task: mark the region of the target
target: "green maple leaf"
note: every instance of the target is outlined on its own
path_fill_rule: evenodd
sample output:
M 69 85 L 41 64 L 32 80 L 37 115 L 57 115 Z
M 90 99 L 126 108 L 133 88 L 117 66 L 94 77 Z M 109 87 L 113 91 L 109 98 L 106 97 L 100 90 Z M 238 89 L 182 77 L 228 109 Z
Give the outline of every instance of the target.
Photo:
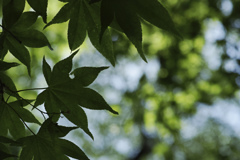
M 23 146 L 20 156 L 20 160 L 33 160 L 31 159 L 38 160 L 68 160 L 70 159 L 66 156 L 69 156 L 73 158 L 84 160 L 89 160 L 88 158 L 80 148 L 73 143 L 67 140 L 59 138 L 65 136 L 72 130 L 78 128 L 76 127 L 70 127 L 60 126 L 56 123 L 53 123 L 51 118 L 48 118 L 42 125 L 39 131 L 36 135 L 25 137 L 18 140 L 17 142 L 22 144 Z
M 27 105 L 32 101 L 26 100 L 19 100 L 12 102 L 8 103 L 3 101 L 0 102 L 0 126 L 1 130 L 0 131 L 0 135 L 6 135 L 8 130 L 9 130 L 10 134 L 16 139 L 24 136 L 25 132 L 25 128 L 22 121 L 33 123 L 36 123 L 40 125 L 40 123 L 34 116 L 31 112 L 24 108 L 22 107 Z
M 90 88 L 86 88 L 86 86 L 92 83 L 97 76 L 99 72 L 107 68 L 108 67 L 93 68 L 89 67 L 77 68 L 71 73 L 75 76 L 72 80 L 69 76 L 72 69 L 72 59 L 77 52 L 74 52 L 71 56 L 59 62 L 54 66 L 51 72 L 51 68 L 43 58 L 43 71 L 46 81 L 48 85 L 48 88 L 38 95 L 35 104 L 37 106 L 44 103 L 45 108 L 48 113 L 53 119 L 55 121 L 57 121 L 61 113 L 70 121 L 75 124 L 79 127 L 83 129 L 87 134 L 93 138 L 91 133 L 88 128 L 87 116 L 84 111 L 81 107 L 100 110 L 105 109 L 115 114 L 117 114 L 106 102 L 100 94 Z
M 41 32 L 37 30 L 33 29 L 29 29 L 35 22 L 37 20 L 38 14 L 34 12 L 25 12 L 21 14 L 20 13 L 20 17 L 14 22 L 11 22 L 11 26 L 5 31 L 2 34 L 2 44 L 0 44 L 0 50 L 2 47 L 2 51 L 5 51 L 2 56 L 3 58 L 5 55 L 7 50 L 9 50 L 14 57 L 15 57 L 27 67 L 29 75 L 30 75 L 31 70 L 30 65 L 31 61 L 29 52 L 26 46 L 28 47 L 32 47 L 37 48 L 47 46 L 51 49 L 52 49 L 50 44 L 48 40 L 45 35 Z
M 28 4 L 35 10 L 37 14 L 41 16 L 44 22 L 47 23 L 47 10 L 48 0 L 27 0 Z
M 88 36 L 90 40 L 93 45 L 104 57 L 110 61 L 113 66 L 115 65 L 115 60 L 110 32 L 107 29 L 106 31 L 102 36 L 102 42 L 101 44 L 99 40 L 100 38 L 100 32 L 101 30 L 100 25 L 99 6 L 94 4 L 89 6 L 89 2 L 87 0 L 83 0 L 73 1 L 71 0 L 63 6 L 56 15 L 44 28 L 45 28 L 53 24 L 61 23 L 65 22 L 69 20 L 68 31 L 68 38 L 69 48 L 73 51 L 80 47 L 86 37 L 86 33 L 88 33 Z
M 12 62 L 11 63 L 0 60 L 0 71 L 5 71 L 13 67 L 15 67 L 19 65 L 18 63 Z
M 168 12 L 159 1 L 155 0 L 114 0 L 116 1 L 110 0 L 101 0 L 101 25 L 100 40 L 106 29 L 114 22 L 119 25 L 115 28 L 120 28 L 121 32 L 125 33 L 128 38 L 134 45 L 137 48 L 138 52 L 144 61 L 147 61 L 143 53 L 142 44 L 142 32 L 141 27 L 140 18 L 142 18 L 156 26 L 160 28 L 168 31 L 174 34 L 179 37 L 181 37 L 176 29 L 172 20 Z
M 114 1 L 110 0 L 102 0 L 101 7 L 101 24 L 100 41 L 102 36 L 107 28 L 112 23 L 115 18 L 117 22 L 122 31 L 124 32 L 129 39 L 134 45 L 137 49 L 139 53 L 143 60 L 147 62 L 146 58 L 144 55 L 142 47 L 142 33 L 141 24 L 138 16 L 134 10 L 133 11 L 131 3 L 125 0 L 118 0 Z

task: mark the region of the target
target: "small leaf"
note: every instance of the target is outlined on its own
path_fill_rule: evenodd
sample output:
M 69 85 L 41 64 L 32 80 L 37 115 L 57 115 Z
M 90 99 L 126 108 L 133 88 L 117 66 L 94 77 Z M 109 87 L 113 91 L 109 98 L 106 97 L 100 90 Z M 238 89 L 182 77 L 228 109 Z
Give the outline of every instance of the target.
M 18 63 L 12 62 L 10 63 L 0 60 L 0 71 L 5 71 L 13 67 L 15 67 L 19 65 Z
M 15 34 L 21 42 L 25 45 L 29 47 L 38 48 L 46 46 L 49 46 L 50 49 L 53 50 L 48 40 L 45 35 L 41 32 L 37 30 L 33 29 L 29 29 L 31 30 L 27 30 L 23 32 L 15 32 Z
M 22 13 L 24 9 L 25 5 L 25 0 L 3 0 L 3 7 L 2 5 L 3 13 L 3 23 L 6 28 L 8 28 L 12 27 L 13 24 L 18 20 Z
M 70 74 L 74 74 L 74 80 L 76 80 L 79 84 L 80 82 L 83 86 L 87 86 L 91 84 L 97 77 L 99 73 L 103 70 L 109 68 L 107 67 L 81 67 L 76 69 Z
M 43 66 L 42 64 L 43 72 L 44 76 L 48 85 L 49 85 L 51 77 L 51 68 L 47 62 L 46 61 L 44 56 L 43 61 Z
M 42 17 L 44 22 L 47 23 L 47 10 L 48 0 L 27 0 L 27 1 L 29 4 L 36 12 L 37 13 Z
M 21 32 L 19 31 L 23 31 L 29 28 L 30 27 L 36 22 L 38 15 L 37 13 L 32 11 L 27 11 L 29 12 L 24 12 L 18 20 L 13 26 L 11 29 L 11 30 Z
M 12 54 L 15 57 L 27 67 L 29 75 L 30 75 L 31 70 L 30 65 L 30 55 L 28 51 L 24 46 L 25 45 L 21 44 L 14 38 L 10 35 L 8 37 L 7 35 L 7 40 L 6 42 L 9 50 Z
M 75 3 L 73 1 L 72 3 L 68 3 L 63 6 L 52 20 L 48 23 L 47 24 L 44 28 L 46 28 L 51 25 L 53 24 L 67 22 L 65 21 L 69 20 L 72 10 L 73 6 L 74 8 Z
M 69 46 L 71 50 L 72 51 L 76 49 L 83 43 L 86 36 L 86 21 L 84 16 L 84 12 L 83 8 L 82 1 L 79 1 L 73 9 L 70 19 L 68 27 L 68 40 Z

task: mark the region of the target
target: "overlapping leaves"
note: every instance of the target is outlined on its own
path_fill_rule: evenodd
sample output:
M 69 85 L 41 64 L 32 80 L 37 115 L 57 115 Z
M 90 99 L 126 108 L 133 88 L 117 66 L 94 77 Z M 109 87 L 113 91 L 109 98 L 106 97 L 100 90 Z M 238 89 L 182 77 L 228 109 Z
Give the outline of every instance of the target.
M 102 42 L 101 44 L 99 40 L 100 38 L 100 29 L 101 31 L 100 24 L 99 5 L 95 4 L 90 6 L 87 0 L 80 0 L 76 1 L 72 0 L 69 0 L 59 11 L 56 15 L 45 27 L 45 28 L 53 24 L 65 22 L 69 20 L 68 31 L 68 38 L 69 48 L 73 51 L 79 47 L 83 42 L 85 38 L 87 32 L 91 42 L 98 51 L 106 58 L 110 61 L 112 65 L 115 65 L 115 58 L 113 52 L 112 42 L 110 34 L 108 30 L 102 37 Z
M 24 125 L 22 121 L 27 122 L 35 123 L 40 125 L 40 123 L 31 112 L 24 108 L 23 107 L 29 104 L 32 101 L 26 100 L 19 100 L 12 102 L 8 103 L 4 101 L 1 101 L 0 104 L 0 126 L 1 130 L 0 131 L 0 135 L 5 136 L 7 135 L 8 131 L 9 131 L 12 136 L 17 139 L 17 138 L 24 137 L 25 135 L 25 129 Z
M 29 11 L 23 13 L 23 12 L 25 5 L 25 0 L 13 0 L 9 1 L 5 0 L 3 2 L 3 16 L 1 28 L 3 29 L 3 31 L 0 35 L 0 58 L 3 59 L 7 53 L 8 49 L 11 53 L 11 54 L 27 67 L 29 73 L 29 75 L 31 70 L 30 63 L 31 63 L 30 56 L 28 49 L 25 47 L 32 47 L 37 48 L 45 46 L 49 46 L 51 48 L 50 44 L 47 39 L 43 33 L 35 29 L 31 29 L 30 27 L 36 22 L 38 15 L 41 15 L 46 18 L 46 15 L 42 15 L 42 11 L 41 13 Z
M 89 67 L 77 68 L 71 73 L 75 75 L 73 79 L 69 78 L 69 74 L 72 69 L 72 59 L 77 52 L 75 52 L 67 58 L 59 62 L 51 69 L 47 62 L 43 58 L 43 73 L 48 84 L 48 88 L 38 95 L 35 104 L 37 106 L 43 103 L 48 114 L 52 117 L 54 121 L 57 121 L 61 113 L 70 121 L 75 124 L 79 127 L 83 129 L 87 134 L 93 138 L 91 133 L 88 128 L 88 124 L 86 115 L 84 111 L 81 107 L 84 107 L 90 109 L 96 109 L 98 110 L 105 109 L 115 114 L 117 114 L 105 101 L 99 93 L 89 88 L 85 87 L 90 84 L 94 81 L 97 76 L 99 72 L 107 68 L 108 67 L 103 67 L 97 68 Z
M 32 160 L 34 156 L 34 160 L 69 160 L 68 156 L 72 157 L 72 158 L 84 160 L 89 160 L 88 158 L 80 148 L 73 143 L 67 140 L 60 138 L 66 136 L 70 131 L 77 128 L 78 127 L 70 127 L 60 126 L 56 123 L 53 123 L 51 118 L 48 118 L 42 125 L 38 133 L 35 135 L 30 136 L 22 138 L 17 141 L 19 143 L 23 146 L 20 156 L 20 160 Z
M 168 31 L 174 34 L 179 37 L 181 37 L 178 32 L 174 26 L 172 19 L 167 11 L 159 1 L 155 0 L 91 0 L 93 1 L 81 0 L 78 1 L 68 0 L 65 1 L 59 0 L 63 2 L 68 2 L 63 6 L 57 14 L 45 27 L 56 23 L 60 23 L 65 22 L 69 19 L 68 34 L 68 38 L 69 46 L 72 51 L 79 47 L 83 42 L 86 36 L 86 30 L 88 33 L 88 35 L 92 43 L 95 47 L 101 53 L 114 65 L 115 61 L 114 55 L 112 49 L 111 37 L 108 30 L 108 27 L 111 26 L 121 32 L 125 33 L 129 40 L 134 44 L 143 60 L 147 61 L 144 55 L 142 47 L 142 35 L 141 24 L 140 19 L 142 18 L 160 28 Z M 110 25 L 114 22 L 115 25 Z M 97 3 L 101 1 L 101 4 Z

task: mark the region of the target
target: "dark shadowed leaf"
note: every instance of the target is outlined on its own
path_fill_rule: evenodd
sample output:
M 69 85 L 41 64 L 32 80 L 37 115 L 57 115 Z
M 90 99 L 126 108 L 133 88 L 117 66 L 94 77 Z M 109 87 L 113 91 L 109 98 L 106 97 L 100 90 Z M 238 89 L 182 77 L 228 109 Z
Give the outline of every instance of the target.
M 49 85 L 51 77 L 51 69 L 50 65 L 46 62 L 45 57 L 43 59 L 43 63 L 42 68 L 45 79 L 48 85 Z
M 8 51 L 7 45 L 6 45 L 5 41 L 6 39 L 6 35 L 2 32 L 1 31 L 0 38 L 0 59 L 2 59 L 3 60 Z
M 8 38 L 7 39 L 6 43 L 10 52 L 11 52 L 14 57 L 15 57 L 27 67 L 29 75 L 30 75 L 31 70 L 30 65 L 30 56 L 29 52 L 25 46 L 17 41 L 15 38 L 10 35 L 6 37 Z
M 4 136 L 6 135 L 8 129 L 10 133 L 15 139 L 23 137 L 25 134 L 25 128 L 22 122 L 19 117 L 19 116 L 16 112 L 11 106 L 12 105 L 5 103 L 7 102 L 1 101 L 0 104 L 0 127 L 1 129 L 0 134 Z
M 87 86 L 91 84 L 97 77 L 99 73 L 103 70 L 109 68 L 107 67 L 81 67 L 76 69 L 70 74 L 74 74 L 74 80 L 76 80 L 76 81 L 84 86 Z
M 100 95 L 96 92 L 91 90 L 91 94 L 86 88 L 83 88 L 83 85 L 76 79 L 72 79 L 68 76 L 71 71 L 72 67 L 72 60 L 77 51 L 71 55 L 63 60 L 58 62 L 53 68 L 50 77 L 49 87 L 44 91 L 40 94 L 39 94 L 35 103 L 35 107 L 45 102 L 44 106 L 47 112 L 52 118 L 55 123 L 58 120 L 60 113 L 64 114 L 67 119 L 75 124 L 79 127 L 83 129 L 89 136 L 93 138 L 91 133 L 88 128 L 88 124 L 86 115 L 83 109 L 79 105 L 83 104 L 86 108 L 101 109 L 105 109 L 115 113 L 111 108 Z M 93 81 L 101 70 L 106 69 L 106 67 L 91 69 L 95 72 L 84 82 L 90 83 Z M 81 97 L 85 90 L 87 91 L 87 99 L 81 98 Z M 77 78 L 81 74 L 83 75 L 87 72 L 83 70 L 81 73 L 77 74 Z M 92 99 L 88 96 L 95 97 Z M 81 103 L 80 99 L 83 101 Z M 43 62 L 46 63 L 48 62 Z
M 29 29 L 31 30 L 27 30 L 23 32 L 16 32 L 15 34 L 20 41 L 26 46 L 36 48 L 44 47 L 45 46 L 50 46 L 48 47 L 52 50 L 51 46 L 48 40 L 45 35 L 41 32 L 37 30 L 33 29 Z
M 0 149 L 0 158 L 1 160 L 12 157 L 18 157 L 16 155 L 10 154 L 5 152 Z
M 76 128 L 77 127 L 69 127 L 59 126 L 55 123 L 52 122 L 51 118 L 45 121 L 42 125 L 37 135 L 25 137 L 18 140 L 18 142 L 23 144 L 23 148 L 21 153 L 20 156 L 20 160 L 31 160 L 34 156 L 34 160 L 69 160 L 69 159 L 66 155 L 70 156 L 75 158 L 76 157 L 79 159 L 88 160 L 87 156 L 85 155 L 81 149 L 71 142 L 63 139 L 59 139 L 59 137 L 65 136 L 68 132 Z
M 0 79 L 2 86 L 3 84 L 5 89 L 5 93 L 6 93 L 17 98 L 19 98 L 19 96 L 17 92 L 16 92 L 17 90 L 15 85 L 11 78 L 4 73 L 2 72 L 0 72 Z
M 42 17 L 44 22 L 47 23 L 47 10 L 48 0 L 27 0 L 27 1 L 29 4 L 36 12 L 38 14 Z
M 44 28 L 45 28 L 53 24 L 62 23 L 67 21 L 68 20 L 69 20 L 72 10 L 73 6 L 74 8 L 75 2 L 76 1 L 68 3 L 63 6 L 52 20 L 48 23 L 47 24 Z
M 88 122 L 87 117 L 84 111 L 81 107 L 74 105 L 72 105 L 68 107 L 69 112 L 63 113 L 64 115 L 67 119 L 81 128 L 93 139 L 93 136 L 91 132 L 89 131 L 88 126 Z
M 13 31 L 18 31 L 16 32 L 24 31 L 30 27 L 36 22 L 38 15 L 37 13 L 32 11 L 27 11 L 29 12 L 24 12 L 18 20 L 13 26 L 11 29 Z
M 19 101 L 15 101 L 8 104 L 12 107 L 12 109 L 16 111 L 23 121 L 31 123 L 35 123 L 41 125 L 41 124 L 32 113 L 28 110 L 22 107 L 25 106 L 31 103 L 33 101 L 31 100 L 17 100 Z
M 112 41 L 111 36 L 109 32 L 109 30 L 106 30 L 103 35 L 100 44 L 100 39 L 101 25 L 99 11 L 100 13 L 100 9 L 97 5 L 96 7 L 97 4 L 93 4 L 89 5 L 85 0 L 84 7 L 84 8 L 87 24 L 88 28 L 87 26 L 88 35 L 92 44 L 106 59 L 110 61 L 113 66 L 115 65 L 115 57 L 113 51 Z
M 2 136 L 0 136 L 0 142 L 3 143 L 13 143 L 14 145 L 15 141 L 9 138 Z
M 11 63 L 0 60 L 0 71 L 4 71 L 9 69 L 13 67 L 15 67 L 19 65 L 18 63 L 12 62 Z
M 100 40 L 101 41 L 103 35 L 108 26 L 110 26 L 110 25 L 112 22 L 114 18 L 114 9 L 113 5 L 115 5 L 112 3 L 115 3 L 111 0 L 102 0 L 101 5 L 100 13 L 101 17 L 101 25 Z
M 7 28 L 9 28 L 18 20 L 22 13 L 24 9 L 25 5 L 25 0 L 3 0 L 3 25 Z
M 85 154 L 78 146 L 71 142 L 67 140 L 63 139 L 59 139 L 57 142 L 58 147 L 62 150 L 63 153 L 65 153 L 65 155 L 69 156 L 76 159 L 83 160 L 89 160 L 89 159 Z
M 168 31 L 174 34 L 179 37 L 181 37 L 181 36 L 178 31 L 177 31 L 171 18 L 168 12 L 162 4 L 157 0 L 148 0 L 147 2 L 144 0 L 135 0 L 133 1 L 129 1 L 132 3 L 132 7 L 136 10 L 137 14 L 143 18 L 147 21 L 160 28 Z
M 113 113 L 114 114 L 118 114 L 118 112 L 114 111 L 106 102 L 100 94 L 99 94 L 95 91 L 89 88 L 83 88 L 78 92 L 79 98 L 77 99 L 79 104 L 84 107 L 89 109 L 98 110 L 107 110 Z
M 73 9 L 73 13 L 72 11 L 68 27 L 68 40 L 69 46 L 72 51 L 78 48 L 83 42 L 86 36 L 86 22 L 84 14 L 83 6 L 82 1 L 79 1 Z
M 115 13 L 116 19 L 120 27 L 129 39 L 134 45 L 137 48 L 138 52 L 142 58 L 143 60 L 147 62 L 146 58 L 143 52 L 142 45 L 142 35 L 141 24 L 139 19 L 135 12 L 133 11 L 132 10 L 127 2 L 123 1 L 124 2 L 120 2 L 117 4 L 115 4 L 115 9 L 116 7 Z

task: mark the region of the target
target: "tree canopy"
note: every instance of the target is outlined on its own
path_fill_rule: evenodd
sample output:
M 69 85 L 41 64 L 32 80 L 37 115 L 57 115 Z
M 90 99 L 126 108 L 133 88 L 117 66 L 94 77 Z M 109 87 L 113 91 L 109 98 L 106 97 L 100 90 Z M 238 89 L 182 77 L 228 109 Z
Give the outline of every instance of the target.
M 214 131 L 208 132 L 209 127 L 200 131 L 190 140 L 183 138 L 181 131 L 183 124 L 183 119 L 193 116 L 197 111 L 200 104 L 211 105 L 219 99 L 227 99 L 236 100 L 239 82 L 237 78 L 239 53 L 239 18 L 238 13 L 240 1 L 221 0 L 196 2 L 192 1 L 138 0 L 61 0 L 57 1 L 39 0 L 0 0 L 1 7 L 0 58 L 0 159 L 40 160 L 67 159 L 71 158 L 80 159 L 98 158 L 106 156 L 111 159 L 203 159 L 199 157 L 203 157 L 223 159 L 238 159 L 240 155 L 236 153 L 239 139 L 234 135 L 221 133 L 222 138 L 232 137 L 238 140 L 230 143 L 231 149 L 221 149 L 227 144 L 215 135 L 223 130 L 220 123 L 210 119 L 208 125 L 212 127 Z M 123 76 L 121 72 L 130 70 L 129 66 L 121 66 L 122 59 L 135 63 L 148 62 L 149 66 L 154 60 L 159 68 L 156 72 L 155 78 L 151 79 L 147 71 L 138 78 L 136 86 L 130 89 L 123 87 L 117 104 L 110 99 L 106 100 L 104 92 L 114 92 L 116 85 L 110 83 L 114 78 L 106 71 L 114 65 L 118 75 Z M 82 63 L 81 58 L 77 59 L 79 49 L 84 50 L 85 45 L 92 45 L 108 62 L 101 66 L 96 66 L 98 60 L 87 59 L 84 63 L 88 66 L 80 66 L 75 63 L 75 59 Z M 113 147 L 114 142 L 119 142 L 113 138 L 123 139 L 126 137 L 135 142 L 130 145 L 139 149 L 129 155 L 124 155 L 117 149 Z M 88 141 L 83 140 L 88 138 L 81 133 L 84 132 L 93 140 L 95 135 L 89 127 L 88 120 L 95 125 L 94 129 L 99 129 L 98 135 L 102 135 L 102 147 L 96 148 Z M 208 28 L 213 22 L 223 28 L 223 35 L 209 40 L 207 36 Z M 65 137 L 69 132 L 76 130 L 82 140 L 81 147 Z M 106 116 L 102 123 L 100 117 L 103 112 L 98 110 L 106 110 L 113 114 Z M 58 123 L 65 117 L 73 126 L 65 126 Z M 208 41 L 215 50 L 203 51 Z M 44 87 L 37 87 L 39 77 L 46 82 Z M 109 83 L 98 82 L 97 77 L 103 73 L 102 81 Z M 86 114 L 86 109 L 97 110 L 90 114 Z M 236 64 L 229 70 L 228 63 Z M 215 142 L 205 138 L 216 138 Z M 114 126 L 116 131 L 109 132 Z M 219 52 L 216 56 L 210 52 Z M 131 55 L 138 52 L 139 56 Z M 217 60 L 210 61 L 217 56 Z M 64 49 L 65 55 L 61 56 Z

